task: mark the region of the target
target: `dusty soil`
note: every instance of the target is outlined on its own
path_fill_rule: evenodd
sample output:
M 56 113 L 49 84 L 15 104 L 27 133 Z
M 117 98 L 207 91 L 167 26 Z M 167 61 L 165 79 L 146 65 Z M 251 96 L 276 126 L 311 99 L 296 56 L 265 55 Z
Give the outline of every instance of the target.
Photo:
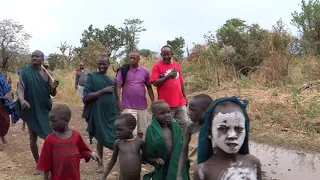
M 29 147 L 29 140 L 27 128 L 24 132 L 21 130 L 22 126 L 22 122 L 21 120 L 15 125 L 10 127 L 9 134 L 8 132 L 7 139 L 8 143 L 4 150 L 0 152 L 0 180 L 39 180 L 44 178 L 41 176 L 37 176 L 33 175 L 35 164 L 31 153 Z M 73 106 L 71 109 L 73 115 L 70 124 L 72 129 L 80 131 L 85 141 L 93 151 L 95 151 L 96 141 L 93 141 L 93 144 L 90 145 L 88 135 L 86 131 L 86 122 L 81 118 L 81 114 L 82 110 L 81 107 Z M 94 180 L 99 178 L 101 174 L 96 173 L 97 164 L 94 160 L 86 164 L 83 159 L 81 162 L 81 178 L 84 180 Z M 118 164 L 116 164 L 113 169 L 111 173 L 107 179 L 114 180 L 118 179 Z M 103 159 L 105 166 L 109 161 L 113 152 L 105 148 L 104 153 L 104 159 Z M 152 168 L 150 167 L 142 166 L 142 175 Z M 40 139 L 38 141 L 39 149 L 40 153 L 43 141 L 44 140 Z

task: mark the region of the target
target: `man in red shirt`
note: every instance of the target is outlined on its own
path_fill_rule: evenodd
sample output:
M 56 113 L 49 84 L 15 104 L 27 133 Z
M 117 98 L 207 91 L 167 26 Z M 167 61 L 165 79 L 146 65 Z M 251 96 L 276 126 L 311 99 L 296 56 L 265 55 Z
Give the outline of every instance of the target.
M 158 100 L 162 100 L 166 101 L 169 105 L 171 110 L 171 114 L 175 121 L 177 121 L 182 129 L 184 130 L 190 121 L 187 114 L 186 101 L 186 97 L 184 87 L 184 80 L 182 76 L 182 72 L 179 63 L 173 60 L 172 59 L 173 54 L 172 50 L 170 46 L 163 46 L 161 50 L 161 55 L 163 59 L 155 63 L 153 67 L 151 76 L 150 81 L 153 85 L 157 87 L 158 96 Z

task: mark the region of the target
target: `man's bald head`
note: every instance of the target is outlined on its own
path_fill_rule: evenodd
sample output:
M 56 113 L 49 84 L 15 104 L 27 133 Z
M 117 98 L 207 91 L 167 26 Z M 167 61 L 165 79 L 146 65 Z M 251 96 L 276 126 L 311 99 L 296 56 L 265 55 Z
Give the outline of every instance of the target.
M 36 66 L 40 66 L 44 60 L 44 54 L 43 52 L 39 50 L 34 50 L 36 51 L 32 52 L 31 57 L 31 64 Z
M 37 54 L 41 56 L 42 56 L 43 59 L 44 57 L 44 53 L 43 52 L 39 50 L 35 50 L 32 54 Z
M 84 63 L 82 62 L 79 63 L 79 67 L 82 71 L 84 68 Z

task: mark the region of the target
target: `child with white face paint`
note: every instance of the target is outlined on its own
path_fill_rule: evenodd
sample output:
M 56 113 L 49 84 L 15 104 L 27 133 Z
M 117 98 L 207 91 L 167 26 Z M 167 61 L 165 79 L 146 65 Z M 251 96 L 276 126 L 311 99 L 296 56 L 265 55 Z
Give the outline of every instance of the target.
M 243 104 L 237 97 L 233 97 L 229 98 L 222 98 L 215 101 L 206 112 L 206 123 L 202 126 L 199 138 L 198 157 L 198 163 L 197 172 L 194 178 L 196 180 L 236 180 L 240 179 L 255 180 L 261 180 L 261 167 L 260 160 L 254 156 L 249 154 L 248 140 L 249 122 L 248 116 L 245 110 L 247 103 Z M 214 153 L 208 145 L 210 145 L 210 137 L 213 137 L 216 146 L 216 152 Z M 208 134 L 208 140 L 204 137 Z
M 233 153 L 238 153 L 245 139 L 245 119 L 244 115 L 240 112 L 235 112 L 223 114 L 219 112 L 214 118 L 212 125 L 212 130 L 214 141 L 215 141 L 217 146 L 223 150 L 225 152 L 230 154 Z

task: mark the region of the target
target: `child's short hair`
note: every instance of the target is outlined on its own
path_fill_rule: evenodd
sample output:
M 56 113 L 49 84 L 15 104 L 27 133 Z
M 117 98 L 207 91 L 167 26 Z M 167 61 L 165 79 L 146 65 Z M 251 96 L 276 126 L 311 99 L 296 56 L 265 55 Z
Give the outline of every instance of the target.
M 71 117 L 71 112 L 70 108 L 66 105 L 62 104 L 57 104 L 59 105 L 54 106 L 50 112 L 49 115 L 49 119 L 53 117 L 53 116 L 57 116 L 68 122 L 70 121 Z
M 159 106 L 160 105 L 164 103 L 167 104 L 166 101 L 162 100 L 156 100 L 158 101 L 154 101 L 151 106 L 151 110 L 153 114 L 154 114 L 156 110 Z
M 132 114 L 128 113 L 124 113 L 122 114 L 117 118 L 123 120 L 124 120 L 128 126 L 132 126 L 133 128 L 133 130 L 136 126 L 136 119 Z
M 208 107 L 212 104 L 213 100 L 209 95 L 205 94 L 198 94 L 200 95 L 195 95 L 197 96 L 192 97 L 192 99 L 201 101 L 201 105 L 204 106 Z

